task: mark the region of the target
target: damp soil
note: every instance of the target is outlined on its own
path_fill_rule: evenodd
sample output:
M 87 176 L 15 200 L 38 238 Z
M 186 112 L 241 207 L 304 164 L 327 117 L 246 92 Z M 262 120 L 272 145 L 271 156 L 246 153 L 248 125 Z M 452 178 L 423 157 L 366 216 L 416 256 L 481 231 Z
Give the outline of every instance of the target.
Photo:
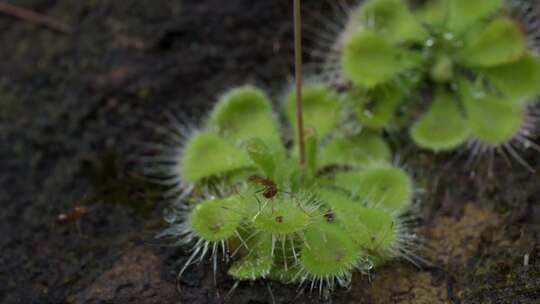
M 401 162 L 414 176 L 419 187 L 417 208 L 423 219 L 419 231 L 428 245 L 419 253 L 428 261 L 420 268 L 403 261 L 393 262 L 367 276 L 356 275 L 350 289 L 337 289 L 331 298 L 320 297 L 317 291 L 299 293 L 297 288 L 273 282 L 241 283 L 230 297 L 225 297 L 234 283 L 226 274 L 222 264 L 215 279 L 207 263 L 191 268 L 176 287 L 176 271 L 188 257 L 187 248 L 170 247 L 152 237 L 163 227 L 161 216 L 164 205 L 159 198 L 160 190 L 143 179 L 139 170 L 142 145 L 157 138 L 148 123 L 166 124 L 168 114 L 185 117 L 196 124 L 221 92 L 236 85 L 255 84 L 267 90 L 277 100 L 289 85 L 292 68 L 292 22 L 291 1 L 209 0 L 186 1 L 14 0 L 9 2 L 46 14 L 71 26 L 72 33 L 66 34 L 0 14 L 0 240 L 0 303 L 222 303 L 473 303 L 538 303 L 540 299 L 540 175 L 499 157 L 489 171 L 487 161 L 467 165 L 467 157 L 459 154 L 435 155 L 420 152 L 408 144 L 405 135 L 388 138 L 395 151 L 399 151 Z M 329 1 L 305 1 L 306 24 L 313 28 L 322 28 L 321 16 L 336 18 Z M 76 220 L 62 224 L 56 219 L 63 213 L 69 215 L 75 206 L 83 206 L 88 212 Z M 540 169 L 539 154 L 525 151 L 524 156 L 533 168 Z

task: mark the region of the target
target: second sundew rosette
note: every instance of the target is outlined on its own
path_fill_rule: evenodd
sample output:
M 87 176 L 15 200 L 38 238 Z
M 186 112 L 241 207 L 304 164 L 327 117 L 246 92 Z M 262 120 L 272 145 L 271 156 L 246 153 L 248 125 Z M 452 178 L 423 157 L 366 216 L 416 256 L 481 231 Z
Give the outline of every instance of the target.
M 348 285 L 355 270 L 365 273 L 391 259 L 402 257 L 414 260 L 415 237 L 402 219 L 410 207 L 414 190 L 413 182 L 404 171 L 390 163 L 390 152 L 383 140 L 373 133 L 345 134 L 340 131 L 341 110 L 338 93 L 322 86 L 313 85 L 303 88 L 304 119 L 306 126 L 306 159 L 304 168 L 300 167 L 297 149 L 298 141 L 296 136 L 290 144 L 283 143 L 279 125 L 268 98 L 262 91 L 248 86 L 235 89 L 222 96 L 213 109 L 204 128 L 189 138 L 175 166 L 185 188 L 194 189 L 184 204 L 172 206 L 173 212 L 179 216 L 169 218 L 170 227 L 161 235 L 171 237 L 176 243 L 194 243 L 192 255 L 182 270 L 210 255 L 216 268 L 218 255 L 231 263 L 228 273 L 238 281 L 268 278 L 288 283 L 302 283 L 308 286 L 331 290 L 336 285 Z M 292 130 L 296 129 L 294 97 L 293 92 L 285 101 L 285 111 Z
M 436 0 L 420 1 L 421 5 L 414 5 L 404 0 L 367 0 L 352 11 L 346 28 L 338 43 L 339 60 L 341 77 L 353 85 L 348 95 L 359 120 L 366 128 L 393 130 L 407 126 L 415 143 L 421 147 L 435 151 L 452 150 L 469 141 L 477 153 L 502 148 L 513 154 L 514 145 L 530 145 L 531 118 L 528 109 L 540 93 L 540 60 L 535 52 L 528 47 L 527 37 L 518 20 L 513 19 L 503 0 Z

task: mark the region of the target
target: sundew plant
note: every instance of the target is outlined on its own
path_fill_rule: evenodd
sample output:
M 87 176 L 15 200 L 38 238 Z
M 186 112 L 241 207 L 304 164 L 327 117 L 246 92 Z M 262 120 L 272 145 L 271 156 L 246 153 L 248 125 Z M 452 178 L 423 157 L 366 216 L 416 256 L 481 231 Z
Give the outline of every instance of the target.
M 290 92 L 282 103 L 288 126 L 282 129 L 268 97 L 263 91 L 251 86 L 235 88 L 220 97 L 209 114 L 203 128 L 188 133 L 181 125 L 169 132 L 176 143 L 169 146 L 156 145 L 160 153 L 151 159 L 147 172 L 155 181 L 169 188 L 167 192 L 172 204 L 166 218 L 169 227 L 158 236 L 169 237 L 176 245 L 193 245 L 190 257 L 179 272 L 179 277 L 193 264 L 208 258 L 212 261 L 215 276 L 220 258 L 227 262 L 229 274 L 238 282 L 267 278 L 287 283 L 297 283 L 326 293 L 337 285 L 348 286 L 354 272 L 367 273 L 377 266 L 400 256 L 414 263 L 422 260 L 413 253 L 420 242 L 410 226 L 409 214 L 414 193 L 414 185 L 407 173 L 391 163 L 390 149 L 377 134 L 368 130 L 355 131 L 342 128 L 342 111 L 339 94 L 323 85 L 301 85 L 300 0 L 295 0 L 295 36 L 296 88 Z M 287 143 L 282 138 L 292 138 Z
M 540 93 L 540 61 L 534 47 L 527 24 L 515 18 L 516 0 L 507 6 L 503 0 L 436 0 L 420 1 L 388 0 L 368 0 L 347 12 L 348 19 L 338 39 L 332 42 L 326 60 L 323 77 L 335 84 L 347 84 L 348 104 L 356 114 L 357 119 L 365 128 L 392 131 L 407 127 L 412 139 L 420 147 L 434 151 L 453 150 L 467 143 L 473 155 L 498 151 L 509 155 L 526 165 L 517 152 L 517 148 L 539 148 L 531 141 L 537 117 L 531 107 Z
M 338 97 L 336 93 L 323 87 L 307 86 L 303 88 L 303 117 L 307 126 L 305 138 L 305 164 L 301 165 L 298 158 L 298 137 L 289 145 L 285 145 L 269 101 L 265 94 L 256 88 L 247 86 L 234 89 L 221 97 L 212 110 L 203 129 L 190 135 L 181 149 L 167 148 L 159 158 L 159 162 L 166 165 L 168 173 L 160 180 L 173 188 L 173 197 L 188 197 L 173 204 L 167 219 L 171 226 L 160 235 L 169 237 L 179 244 L 193 244 L 192 253 L 179 275 L 190 266 L 208 256 L 216 269 L 219 257 L 231 263 L 227 272 L 238 281 L 268 278 L 288 283 L 295 282 L 330 290 L 337 284 L 347 286 L 355 269 L 365 274 L 376 266 L 398 256 L 417 262 L 413 251 L 419 241 L 409 228 L 405 214 L 409 210 L 414 190 L 411 179 L 404 171 L 390 163 L 390 152 L 383 140 L 373 133 L 346 134 L 337 127 L 340 119 Z M 295 93 L 291 92 L 285 103 L 285 112 L 291 126 L 296 126 L 295 105 Z

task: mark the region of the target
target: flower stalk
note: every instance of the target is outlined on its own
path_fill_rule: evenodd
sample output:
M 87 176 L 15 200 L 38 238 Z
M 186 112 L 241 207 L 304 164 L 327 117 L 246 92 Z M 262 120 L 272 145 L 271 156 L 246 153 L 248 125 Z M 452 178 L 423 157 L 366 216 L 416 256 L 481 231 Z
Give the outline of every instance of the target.
M 304 167 L 305 161 L 305 143 L 303 123 L 302 102 L 302 39 L 301 16 L 301 0 L 294 0 L 294 31 L 295 41 L 294 45 L 295 51 L 295 63 L 296 107 L 297 124 L 299 143 L 299 158 L 301 167 Z

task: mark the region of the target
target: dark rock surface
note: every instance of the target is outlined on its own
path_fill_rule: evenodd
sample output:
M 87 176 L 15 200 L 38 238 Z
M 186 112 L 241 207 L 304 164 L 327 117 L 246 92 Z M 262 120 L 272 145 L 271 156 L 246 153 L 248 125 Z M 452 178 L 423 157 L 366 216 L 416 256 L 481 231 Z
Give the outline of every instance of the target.
M 137 155 L 143 143 L 156 139 L 146 122 L 166 123 L 166 113 L 184 113 L 197 122 L 219 94 L 232 86 L 251 83 L 269 90 L 273 96 L 280 96 L 291 74 L 292 42 L 291 1 L 208 0 L 160 1 L 127 0 L 117 1 L 83 0 L 14 0 L 7 1 L 48 15 L 72 26 L 73 34 L 63 34 L 0 14 L 0 205 L 0 303 L 191 303 L 221 303 L 234 283 L 223 271 L 218 273 L 216 284 L 207 263 L 194 267 L 183 277 L 179 289 L 175 282 L 178 263 L 187 260 L 185 249 L 168 247 L 152 238 L 162 227 L 159 190 L 141 179 Z M 501 159 L 495 164 L 495 178 L 486 178 L 485 164 L 477 163 L 475 176 L 460 157 L 450 166 L 451 155 L 435 156 L 418 152 L 408 145 L 405 137 L 391 139 L 424 192 L 419 196 L 426 226 L 422 231 L 433 248 L 421 253 L 434 262 L 433 266 L 418 269 L 404 262 L 396 262 L 374 273 L 371 281 L 356 274 L 351 290 L 337 290 L 331 301 L 335 303 L 535 303 L 540 299 L 539 229 L 540 175 L 528 172 L 518 165 L 509 166 Z M 229 303 L 271 303 L 271 294 L 277 303 L 306 303 L 329 302 L 318 298 L 318 292 L 298 295 L 295 287 L 270 282 L 240 283 Z M 312 27 L 322 26 L 317 15 L 335 16 L 324 1 L 305 1 L 306 23 Z M 57 215 L 71 211 L 76 206 L 85 206 L 90 211 L 72 224 L 57 224 Z M 537 154 L 531 152 L 524 155 L 534 168 L 540 168 Z

